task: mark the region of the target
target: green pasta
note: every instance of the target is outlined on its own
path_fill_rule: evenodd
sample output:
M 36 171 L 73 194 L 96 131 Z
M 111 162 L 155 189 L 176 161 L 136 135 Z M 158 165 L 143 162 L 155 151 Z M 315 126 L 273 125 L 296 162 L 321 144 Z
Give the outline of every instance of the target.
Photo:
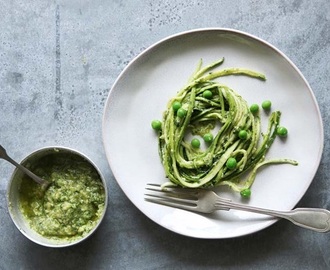
M 258 113 L 252 113 L 247 103 L 240 95 L 230 88 L 214 80 L 220 77 L 231 75 L 243 75 L 262 80 L 267 80 L 263 74 L 246 69 L 236 68 L 228 68 L 216 71 L 212 71 L 224 62 L 223 58 L 203 68 L 201 59 L 196 70 L 189 80 L 186 86 L 181 90 L 169 101 L 161 123 L 158 122 L 157 128 L 159 145 L 159 154 L 167 177 L 170 181 L 164 184 L 163 187 L 174 185 L 189 188 L 208 188 L 220 185 L 228 185 L 234 190 L 242 194 L 250 194 L 249 190 L 254 181 L 258 168 L 265 165 L 284 163 L 297 165 L 297 161 L 286 159 L 265 160 L 265 156 L 276 136 L 276 130 L 280 123 L 281 111 L 273 111 L 269 117 L 267 130 L 261 135 L 261 121 Z M 187 139 L 187 134 L 193 134 L 195 138 L 200 137 L 205 139 L 205 149 L 201 149 L 196 139 L 190 143 Z M 248 177 L 241 177 L 249 172 Z

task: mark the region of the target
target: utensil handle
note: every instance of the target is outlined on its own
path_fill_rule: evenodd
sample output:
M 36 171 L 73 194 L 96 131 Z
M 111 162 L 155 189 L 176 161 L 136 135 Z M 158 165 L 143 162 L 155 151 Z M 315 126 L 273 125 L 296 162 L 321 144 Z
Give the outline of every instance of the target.
M 294 224 L 304 228 L 310 229 L 319 232 L 330 232 L 330 213 L 327 209 L 313 208 L 297 208 L 293 210 L 289 211 L 278 211 L 249 206 L 226 201 L 227 200 L 221 200 L 221 203 L 219 200 L 219 208 L 223 209 L 224 206 L 233 209 L 237 210 L 253 212 L 255 213 L 264 214 L 272 216 L 286 219 L 290 221 Z
M 11 163 L 11 164 L 15 166 L 22 171 L 27 175 L 33 179 L 40 184 L 43 185 L 45 184 L 45 181 L 30 171 L 20 164 L 15 161 L 9 156 L 4 148 L 0 145 L 0 158 L 2 158 L 7 161 Z
M 316 231 L 321 232 L 326 232 L 330 231 L 330 211 L 326 210 L 327 209 L 311 208 L 297 208 L 293 210 L 286 213 L 285 214 L 284 218 L 299 226 Z

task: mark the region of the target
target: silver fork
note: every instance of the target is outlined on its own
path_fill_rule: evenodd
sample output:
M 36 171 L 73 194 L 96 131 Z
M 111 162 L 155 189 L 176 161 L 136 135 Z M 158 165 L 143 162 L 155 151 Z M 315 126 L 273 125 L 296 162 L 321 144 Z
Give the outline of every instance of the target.
M 206 213 L 211 213 L 217 210 L 228 210 L 232 209 L 257 213 L 286 219 L 298 226 L 320 232 L 326 232 L 330 231 L 330 211 L 318 208 L 299 208 L 289 211 L 279 211 L 260 208 L 232 202 L 231 200 L 219 197 L 214 191 L 201 189 L 188 189 L 177 187 L 167 187 L 162 189 L 160 185 L 156 184 L 147 184 L 146 189 L 153 192 L 145 193 L 145 199 L 146 201 L 163 205 L 195 212 Z

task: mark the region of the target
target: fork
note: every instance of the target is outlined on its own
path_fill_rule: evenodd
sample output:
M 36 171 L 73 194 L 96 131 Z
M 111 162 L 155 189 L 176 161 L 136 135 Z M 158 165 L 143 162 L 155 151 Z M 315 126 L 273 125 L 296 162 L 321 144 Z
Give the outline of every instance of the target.
M 319 232 L 326 232 L 330 231 L 330 213 L 327 209 L 315 208 L 298 208 L 288 211 L 279 211 L 255 207 L 230 201 L 232 200 L 219 197 L 214 191 L 202 189 L 190 189 L 178 187 L 167 187 L 163 188 L 157 184 L 147 184 L 146 190 L 153 191 L 145 194 L 145 199 L 146 201 L 172 207 L 200 213 L 211 213 L 217 210 L 228 210 L 232 209 L 257 213 L 285 219 L 289 220 L 294 224 L 304 228 L 310 229 Z

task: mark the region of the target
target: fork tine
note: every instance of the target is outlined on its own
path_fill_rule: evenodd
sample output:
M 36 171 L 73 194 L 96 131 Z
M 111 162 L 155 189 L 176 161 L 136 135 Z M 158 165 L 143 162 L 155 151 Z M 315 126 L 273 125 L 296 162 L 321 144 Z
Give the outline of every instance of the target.
M 161 185 L 148 183 L 146 186 L 147 191 L 148 190 L 165 193 L 168 194 L 172 194 L 178 196 L 183 196 L 187 197 L 188 196 L 193 197 L 197 199 L 197 197 L 198 191 L 194 189 L 187 189 L 180 187 L 172 186 L 174 187 L 166 187 L 163 189 L 162 190 Z
M 196 206 L 183 204 L 173 202 L 173 201 L 164 200 L 160 199 L 152 198 L 145 198 L 145 200 L 153 203 L 160 204 L 162 205 L 171 207 L 175 208 L 184 209 L 182 210 L 196 211 Z
M 182 198 L 173 196 L 172 195 L 171 193 L 163 195 L 147 193 L 143 195 L 155 198 L 162 200 L 164 200 L 174 202 L 178 202 L 190 205 L 197 205 L 197 200 L 191 199 Z
M 153 188 L 159 190 L 170 189 L 175 189 L 182 190 L 186 192 L 193 192 L 194 189 L 182 188 L 184 187 L 178 186 L 166 186 L 162 189 L 162 186 L 159 184 L 152 183 L 148 183 L 146 184 L 147 188 Z
M 181 187 L 175 187 L 177 186 L 163 188 L 158 184 L 148 183 L 145 189 L 154 193 L 148 193 L 144 194 L 145 196 L 145 200 L 149 202 L 155 203 L 171 207 L 178 208 L 190 211 L 199 212 L 197 207 L 198 197 L 198 190 L 189 189 L 185 189 Z

